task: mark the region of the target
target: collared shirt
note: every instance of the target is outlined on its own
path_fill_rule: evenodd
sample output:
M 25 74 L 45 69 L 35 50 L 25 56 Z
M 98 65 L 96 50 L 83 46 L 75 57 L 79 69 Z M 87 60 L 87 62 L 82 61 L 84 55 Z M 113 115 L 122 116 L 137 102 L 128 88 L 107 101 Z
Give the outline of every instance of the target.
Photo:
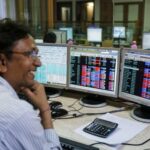
M 1 77 L 0 78 L 0 150 L 57 150 L 61 149 L 60 143 L 58 137 L 55 132 L 54 129 L 44 129 L 41 123 L 41 120 L 38 114 L 38 112 L 33 109 L 33 106 L 24 100 L 20 100 L 17 95 L 13 88 L 10 86 L 8 82 Z

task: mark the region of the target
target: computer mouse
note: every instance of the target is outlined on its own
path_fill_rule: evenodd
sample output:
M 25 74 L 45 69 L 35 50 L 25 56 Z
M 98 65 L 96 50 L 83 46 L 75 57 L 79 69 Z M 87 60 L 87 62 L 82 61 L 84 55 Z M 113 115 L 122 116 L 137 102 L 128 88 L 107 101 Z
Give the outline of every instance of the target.
M 61 106 L 62 108 L 62 103 L 58 101 L 52 101 L 49 105 L 52 111 L 60 108 Z
M 61 109 L 56 109 L 51 112 L 52 117 L 53 119 L 58 118 L 64 116 L 68 114 L 68 111 L 64 109 L 60 108 Z

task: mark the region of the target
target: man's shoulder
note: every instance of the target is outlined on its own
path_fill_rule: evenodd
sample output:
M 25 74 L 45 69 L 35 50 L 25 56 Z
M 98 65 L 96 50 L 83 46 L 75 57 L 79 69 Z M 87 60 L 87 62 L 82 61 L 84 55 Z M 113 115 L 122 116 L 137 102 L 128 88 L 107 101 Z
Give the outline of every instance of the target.
M 4 118 L 15 119 L 19 117 L 29 111 L 33 111 L 33 106 L 24 100 L 20 100 L 19 98 L 16 98 L 6 94 L 7 95 L 4 95 L 0 96 L 0 116 L 1 116 L 0 118 Z

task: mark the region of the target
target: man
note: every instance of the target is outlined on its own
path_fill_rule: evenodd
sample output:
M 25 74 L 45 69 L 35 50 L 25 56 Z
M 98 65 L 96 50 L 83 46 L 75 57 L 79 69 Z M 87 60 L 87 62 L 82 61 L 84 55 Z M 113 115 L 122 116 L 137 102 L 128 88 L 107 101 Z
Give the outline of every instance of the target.
M 49 32 L 45 34 L 43 38 L 43 42 L 46 43 L 56 43 L 57 37 L 55 33 L 53 32 Z
M 46 96 L 43 86 L 34 80 L 34 75 L 36 68 L 40 66 L 41 63 L 38 57 L 38 51 L 36 47 L 35 43 L 27 28 L 14 22 L 5 20 L 0 22 L 0 150 L 56 150 L 61 149 L 58 137 L 55 132 L 53 128 L 49 105 Z M 19 99 L 18 95 L 16 94 L 21 91 L 30 99 L 30 101 L 33 105 L 33 106 L 24 100 Z M 38 111 L 33 109 L 34 105 L 37 109 L 38 107 Z

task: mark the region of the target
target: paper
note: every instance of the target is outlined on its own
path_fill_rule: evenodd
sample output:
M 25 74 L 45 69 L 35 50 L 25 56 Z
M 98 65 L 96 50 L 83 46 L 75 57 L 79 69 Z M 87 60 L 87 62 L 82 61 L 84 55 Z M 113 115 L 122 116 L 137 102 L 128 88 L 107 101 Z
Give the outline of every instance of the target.
M 143 130 L 148 126 L 148 124 L 135 121 L 131 121 L 131 120 L 119 117 L 108 113 L 102 116 L 98 117 L 99 118 L 100 118 L 111 121 L 118 123 L 118 127 L 116 129 L 111 135 L 106 138 L 103 138 L 92 135 L 84 132 L 83 129 L 86 126 L 93 121 L 93 120 L 87 124 L 83 125 L 74 131 L 81 135 L 98 142 L 103 142 L 107 143 L 112 144 L 117 147 L 119 148 L 121 146 L 118 146 L 122 143 L 129 141 L 131 139 Z

